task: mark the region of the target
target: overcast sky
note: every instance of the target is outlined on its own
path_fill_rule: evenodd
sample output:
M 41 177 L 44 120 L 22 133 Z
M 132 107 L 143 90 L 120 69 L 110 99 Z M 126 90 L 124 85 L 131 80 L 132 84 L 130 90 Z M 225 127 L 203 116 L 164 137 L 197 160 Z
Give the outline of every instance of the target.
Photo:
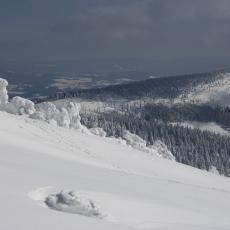
M 229 56 L 230 50 L 230 0 L 117 0 L 0 0 L 0 60 L 64 60 L 118 58 L 132 58 L 157 60 L 190 58 L 219 57 Z

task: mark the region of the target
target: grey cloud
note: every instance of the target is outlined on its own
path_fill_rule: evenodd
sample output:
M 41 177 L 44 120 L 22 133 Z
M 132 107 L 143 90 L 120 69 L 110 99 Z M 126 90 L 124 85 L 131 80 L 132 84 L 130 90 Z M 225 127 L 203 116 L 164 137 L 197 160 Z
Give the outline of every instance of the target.
M 57 19 L 55 23 L 51 20 L 44 26 L 38 29 L 39 35 L 35 38 L 29 34 L 24 37 L 31 38 L 27 45 L 22 40 L 22 47 L 26 47 L 28 55 L 42 57 L 42 55 L 52 58 L 68 58 L 72 59 L 87 58 L 104 58 L 108 57 L 113 58 L 149 58 L 153 59 L 164 58 L 183 58 L 183 57 L 228 55 L 230 51 L 228 44 L 230 36 L 230 30 L 229 26 L 230 18 L 230 0 L 147 0 L 137 1 L 133 0 L 121 1 L 97 1 L 92 4 L 93 0 L 84 2 L 84 7 L 78 7 L 74 8 L 63 16 Z M 13 42 L 10 46 L 4 48 L 5 53 L 9 56 L 14 46 L 19 50 L 18 40 L 15 46 Z M 78 6 L 82 5 L 80 0 Z

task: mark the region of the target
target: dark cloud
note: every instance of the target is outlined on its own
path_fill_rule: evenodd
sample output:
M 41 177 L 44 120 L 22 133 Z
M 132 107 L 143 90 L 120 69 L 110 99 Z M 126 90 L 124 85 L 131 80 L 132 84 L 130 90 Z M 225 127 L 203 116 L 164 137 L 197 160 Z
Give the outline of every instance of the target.
M 192 57 L 221 56 L 227 56 L 230 51 L 228 43 L 230 36 L 230 0 L 169 0 L 115 1 L 105 1 L 101 0 L 87 1 L 57 1 L 51 0 L 43 1 L 31 1 L 30 5 L 25 4 L 29 2 L 24 0 L 24 5 L 18 7 L 21 12 L 9 19 L 5 13 L 1 16 L 0 31 L 3 35 L 0 39 L 0 58 L 20 58 L 23 51 L 23 58 L 46 59 L 70 59 L 93 58 L 136 58 L 159 59 L 171 59 Z M 9 6 L 4 8 L 9 10 Z

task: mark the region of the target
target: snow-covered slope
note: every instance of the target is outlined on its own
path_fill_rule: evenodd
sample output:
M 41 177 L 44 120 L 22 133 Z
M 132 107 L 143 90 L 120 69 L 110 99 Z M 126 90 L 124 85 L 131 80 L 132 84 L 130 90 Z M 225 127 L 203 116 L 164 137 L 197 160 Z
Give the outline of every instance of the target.
M 174 122 L 170 124 L 175 125 L 179 125 L 185 127 L 187 127 L 193 129 L 199 129 L 203 131 L 207 131 L 218 134 L 228 136 L 230 136 L 230 132 L 224 129 L 218 124 L 214 122 L 203 122 L 191 121 L 188 121 L 184 122 Z
M 202 84 L 199 85 L 191 90 L 188 94 L 184 100 L 189 102 L 208 103 L 212 105 L 216 105 L 229 106 L 230 104 L 230 73 L 223 73 L 218 75 L 217 75 L 214 81 Z
M 42 229 L 69 230 L 90 230 L 94 229 L 105 230 L 156 229 L 171 230 L 175 229 L 198 230 L 230 230 L 230 216 L 229 212 L 230 200 L 230 182 L 228 178 L 219 176 L 145 153 L 139 151 L 120 143 L 114 139 L 102 138 L 94 135 L 84 134 L 79 131 L 52 126 L 44 122 L 0 112 L 0 179 L 1 183 L 0 198 L 0 229 L 9 230 L 15 229 L 20 230 Z

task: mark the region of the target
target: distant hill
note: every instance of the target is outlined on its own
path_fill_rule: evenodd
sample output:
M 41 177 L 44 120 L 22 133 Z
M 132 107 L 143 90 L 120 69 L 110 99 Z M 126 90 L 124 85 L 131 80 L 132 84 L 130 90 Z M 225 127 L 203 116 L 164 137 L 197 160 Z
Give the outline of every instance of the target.
M 230 76 L 227 71 L 223 70 L 224 71 L 216 71 L 208 73 L 199 73 L 187 75 L 160 77 L 146 79 L 146 80 L 130 82 L 117 85 L 112 85 L 104 87 L 100 87 L 88 89 L 77 89 L 54 94 L 49 97 L 49 99 L 80 98 L 107 101 L 105 100 L 117 99 L 134 100 L 143 98 L 160 99 L 179 99 L 191 102 L 193 100 L 202 99 L 202 92 L 205 88 L 207 92 L 213 89 L 213 90 L 217 91 L 218 85 L 220 89 L 229 77 L 230 80 Z M 200 95 L 199 99 L 197 96 L 198 90 Z M 225 84 L 225 89 L 228 89 Z M 229 86 L 230 89 L 230 83 Z

